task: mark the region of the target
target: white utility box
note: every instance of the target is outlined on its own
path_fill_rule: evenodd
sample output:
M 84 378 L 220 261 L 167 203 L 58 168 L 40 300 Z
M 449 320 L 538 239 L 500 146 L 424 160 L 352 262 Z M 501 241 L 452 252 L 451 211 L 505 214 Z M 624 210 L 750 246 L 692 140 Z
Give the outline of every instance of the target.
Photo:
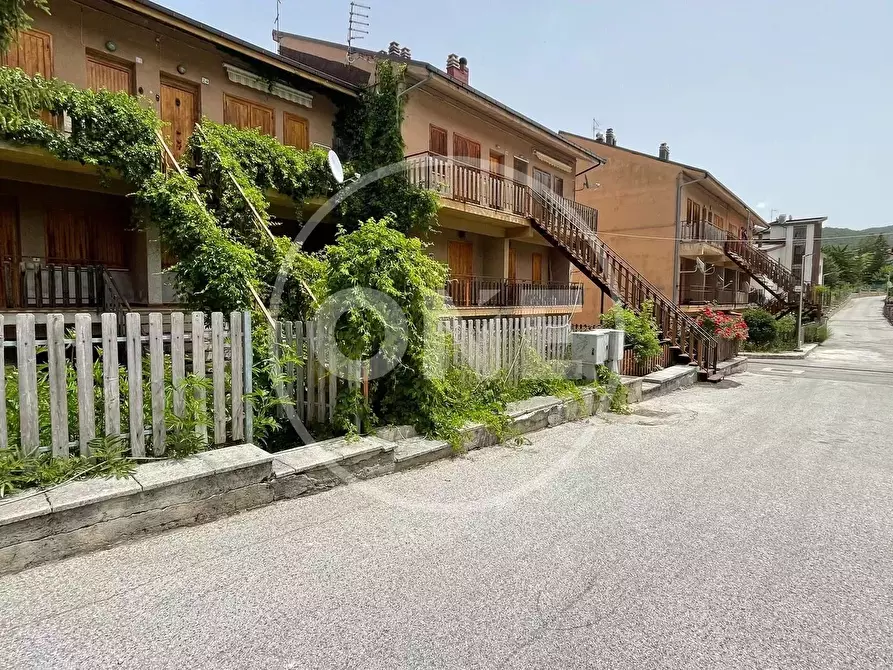
M 595 365 L 605 365 L 613 371 L 619 373 L 623 356 L 624 340 L 624 332 L 620 330 L 606 329 L 597 329 L 592 331 L 576 332 L 571 334 L 571 359 L 583 362 L 583 378 L 589 378 Z

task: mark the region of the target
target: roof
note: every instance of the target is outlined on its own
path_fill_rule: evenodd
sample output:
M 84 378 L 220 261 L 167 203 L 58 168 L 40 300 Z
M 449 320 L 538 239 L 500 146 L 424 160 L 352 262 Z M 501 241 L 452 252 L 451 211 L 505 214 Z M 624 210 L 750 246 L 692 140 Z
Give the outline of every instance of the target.
M 820 224 L 826 221 L 829 217 L 825 216 L 823 217 L 809 217 L 797 219 L 793 219 L 793 218 L 782 221 L 777 220 L 769 222 L 772 225 L 777 225 L 781 226 L 794 225 Z
M 377 52 L 365 49 L 354 48 L 357 53 L 376 58 L 383 58 L 417 67 L 425 70 L 433 75 L 442 79 L 487 103 L 519 119 L 522 123 L 548 135 L 574 153 L 587 159 L 602 164 L 608 162 L 605 158 L 569 140 L 565 137 L 491 97 L 481 91 L 450 76 L 444 71 L 427 62 L 413 59 L 394 56 L 384 52 Z M 336 48 L 347 49 L 347 45 L 298 34 L 281 31 L 273 31 L 273 38 L 278 42 L 281 35 Z M 290 51 L 296 50 L 279 46 Z
M 260 61 L 277 68 L 289 74 L 296 75 L 338 92 L 353 96 L 357 94 L 357 85 L 347 80 L 342 80 L 333 74 L 321 71 L 310 65 L 293 61 L 250 43 L 148 0 L 103 0 L 108 3 L 159 21 L 204 40 L 209 41 L 249 58 Z
M 604 145 L 614 149 L 624 151 L 633 154 L 651 159 L 662 164 L 668 164 L 677 166 L 683 170 L 695 173 L 698 178 L 705 178 L 711 181 L 750 214 L 756 218 L 755 225 L 768 225 L 763 219 L 761 215 L 748 205 L 739 197 L 706 169 L 693 166 L 676 161 L 668 160 L 664 160 L 655 155 L 635 150 L 614 144 L 615 145 Z M 562 135 L 580 139 L 589 142 L 596 142 L 596 140 L 565 131 L 559 131 Z

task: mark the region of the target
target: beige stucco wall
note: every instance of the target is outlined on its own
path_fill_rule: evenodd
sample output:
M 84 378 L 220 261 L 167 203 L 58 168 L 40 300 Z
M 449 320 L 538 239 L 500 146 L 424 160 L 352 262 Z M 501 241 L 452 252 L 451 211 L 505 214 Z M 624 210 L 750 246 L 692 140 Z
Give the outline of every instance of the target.
M 230 82 L 222 65 L 228 63 L 250 70 L 257 70 L 238 58 L 225 55 L 210 45 L 158 25 L 146 26 L 65 0 L 53 0 L 50 15 L 34 11 L 34 28 L 53 35 L 54 75 L 81 87 L 87 84 L 86 49 L 92 49 L 134 65 L 136 89 L 141 89 L 147 103 L 160 112 L 159 93 L 162 74 L 192 83 L 198 87 L 201 114 L 217 122 L 223 122 L 223 97 L 225 93 L 264 104 L 275 109 L 276 138 L 283 140 L 283 113 L 287 111 L 309 120 L 310 141 L 331 146 L 333 137 L 332 123 L 336 109 L 331 99 L 322 93 L 313 92 L 312 109 Z M 105 46 L 110 39 L 118 47 L 112 55 Z M 178 74 L 177 65 L 186 66 L 185 74 Z M 295 88 L 310 92 L 299 83 L 293 82 Z M 210 84 L 201 83 L 204 76 Z
M 608 163 L 587 173 L 590 186 L 600 185 L 596 188 L 584 189 L 583 178 L 577 179 L 577 201 L 599 209 L 598 226 L 599 236 L 605 243 L 666 295 L 672 297 L 675 275 L 676 199 L 677 179 L 682 170 L 677 166 L 580 138 L 574 137 L 573 141 L 605 157 Z M 594 284 L 575 271 L 574 279 L 585 283 L 584 307 L 575 317 L 576 324 L 597 324 L 600 314 L 601 292 Z M 592 163 L 581 161 L 577 166 L 578 173 L 591 167 Z M 606 309 L 613 303 L 606 297 Z

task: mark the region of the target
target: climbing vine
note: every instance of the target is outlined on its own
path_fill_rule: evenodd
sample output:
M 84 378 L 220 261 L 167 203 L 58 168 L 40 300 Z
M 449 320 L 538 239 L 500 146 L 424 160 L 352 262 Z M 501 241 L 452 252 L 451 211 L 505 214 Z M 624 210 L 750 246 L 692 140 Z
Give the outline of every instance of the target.
M 342 158 L 350 162 L 351 167 L 363 176 L 379 168 L 396 164 L 404 161 L 405 149 L 402 133 L 402 126 L 406 96 L 401 95 L 406 67 L 384 59 L 377 66 L 374 84 L 363 91 L 355 103 L 343 106 L 336 117 L 335 124 L 338 151 Z M 345 227 L 352 229 L 370 217 L 380 219 L 392 214 L 391 224 L 402 232 L 425 235 L 437 225 L 438 200 L 435 192 L 414 186 L 402 171 L 384 177 L 365 186 L 360 193 L 346 199 L 341 205 Z
M 28 13 L 32 8 L 49 14 L 49 8 L 46 0 L 0 0 L 0 52 L 4 52 L 14 43 L 19 32 L 30 29 L 34 18 Z

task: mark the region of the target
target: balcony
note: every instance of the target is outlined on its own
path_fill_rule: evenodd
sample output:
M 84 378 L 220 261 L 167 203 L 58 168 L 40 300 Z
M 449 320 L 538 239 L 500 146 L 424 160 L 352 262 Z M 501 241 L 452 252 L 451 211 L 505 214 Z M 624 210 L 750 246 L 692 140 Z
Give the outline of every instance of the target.
M 118 303 L 129 306 L 114 276 L 128 280 L 128 270 L 111 270 L 101 265 L 91 265 L 31 262 L 8 257 L 0 259 L 0 310 L 17 311 L 34 309 L 38 310 L 89 309 L 113 311 Z
M 706 221 L 683 221 L 681 227 L 680 256 L 690 258 L 699 257 L 708 262 L 718 262 L 725 257 L 723 249 L 726 240 L 730 237 L 729 233 Z
M 448 303 L 455 308 L 526 308 L 577 307 L 582 305 L 583 297 L 583 284 L 574 282 L 567 283 L 553 282 L 534 282 L 530 280 L 466 276 L 450 278 L 444 287 L 443 294 Z
M 714 287 L 694 287 L 682 286 L 680 293 L 680 304 L 684 305 L 699 306 L 714 304 L 725 307 L 745 307 L 751 304 L 752 300 L 749 291 L 738 291 L 731 289 L 718 289 Z
M 471 164 L 428 152 L 423 152 L 406 157 L 407 176 L 411 183 L 434 191 L 447 200 L 485 208 L 500 213 L 529 219 L 534 211 L 530 186 L 485 170 Z M 598 210 L 557 195 L 560 205 L 579 216 L 592 231 L 597 230 Z

